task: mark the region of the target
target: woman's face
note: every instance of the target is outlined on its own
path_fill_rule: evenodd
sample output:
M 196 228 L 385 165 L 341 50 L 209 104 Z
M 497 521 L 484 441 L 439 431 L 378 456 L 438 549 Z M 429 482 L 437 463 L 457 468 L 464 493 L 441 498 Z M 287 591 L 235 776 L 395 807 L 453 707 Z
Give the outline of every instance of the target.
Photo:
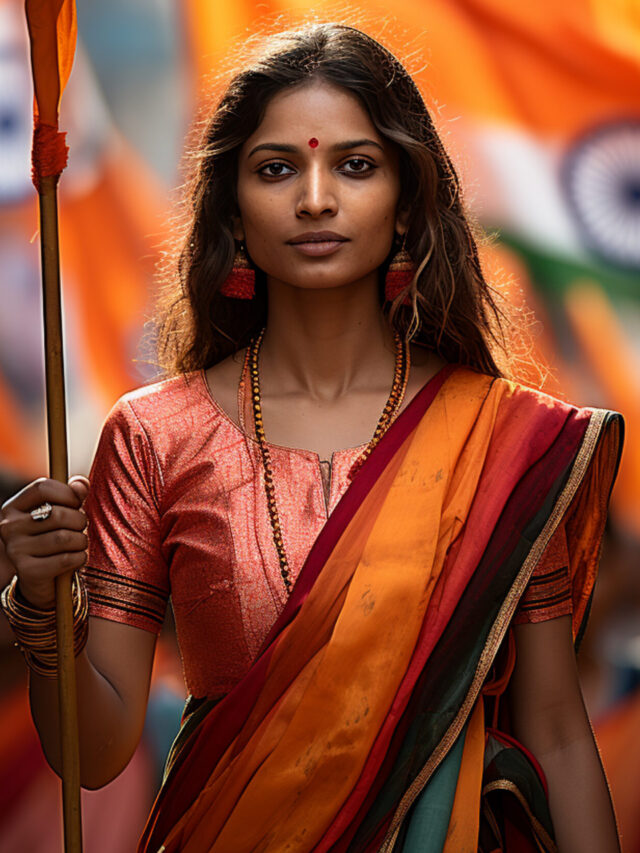
M 395 230 L 404 231 L 397 211 L 400 189 L 398 156 L 394 146 L 379 135 L 358 98 L 340 87 L 318 80 L 291 91 L 280 92 L 270 101 L 261 124 L 240 149 L 238 168 L 238 197 L 240 216 L 233 229 L 236 239 L 244 239 L 252 261 L 272 279 L 298 288 L 311 289 L 337 287 L 368 279 L 375 285 L 378 269 L 390 251 Z M 312 241 L 328 230 L 339 237 Z

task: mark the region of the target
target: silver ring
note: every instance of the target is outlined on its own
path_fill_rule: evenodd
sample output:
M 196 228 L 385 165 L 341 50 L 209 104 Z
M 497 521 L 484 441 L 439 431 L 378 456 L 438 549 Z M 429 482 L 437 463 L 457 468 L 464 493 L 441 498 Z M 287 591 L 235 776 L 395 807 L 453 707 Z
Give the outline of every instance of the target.
M 51 503 L 46 502 L 41 505 L 30 512 L 32 519 L 36 521 L 43 521 L 49 518 L 51 514 L 53 509 Z

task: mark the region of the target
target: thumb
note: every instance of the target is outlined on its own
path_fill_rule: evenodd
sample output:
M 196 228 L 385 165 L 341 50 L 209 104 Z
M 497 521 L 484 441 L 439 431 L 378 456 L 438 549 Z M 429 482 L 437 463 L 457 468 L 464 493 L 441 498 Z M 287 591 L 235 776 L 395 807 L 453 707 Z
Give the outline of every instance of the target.
M 80 475 L 72 476 L 68 481 L 69 485 L 72 489 L 77 497 L 81 506 L 84 502 L 89 492 L 90 484 L 88 478 Z

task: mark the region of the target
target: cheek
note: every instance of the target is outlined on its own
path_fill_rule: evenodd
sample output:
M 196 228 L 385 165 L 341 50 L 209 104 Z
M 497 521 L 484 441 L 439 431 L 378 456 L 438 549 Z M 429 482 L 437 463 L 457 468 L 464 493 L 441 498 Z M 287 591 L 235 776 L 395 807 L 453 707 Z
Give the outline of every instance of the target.
M 269 243 L 271 235 L 277 231 L 281 218 L 279 211 L 278 198 L 273 193 L 265 192 L 258 192 L 239 188 L 238 199 L 243 225 L 248 239 L 257 242 Z
M 371 186 L 371 190 L 358 195 L 357 201 L 361 219 L 368 224 L 394 228 L 396 211 L 399 200 L 399 187 L 394 177 L 387 174 L 384 181 L 380 181 Z
M 264 218 L 254 214 L 251 218 L 249 223 L 245 225 L 246 242 L 250 254 L 256 264 L 261 267 L 272 266 L 275 258 L 279 258 L 281 254 L 280 247 L 282 240 L 277 224 L 277 218 L 274 223 L 274 216 Z
M 281 217 L 276 206 L 272 204 L 266 206 L 254 205 L 244 209 L 250 211 L 243 216 L 243 222 L 246 244 L 250 257 L 257 266 L 264 270 L 276 274 L 282 263 L 282 244 L 284 240 Z
M 361 232 L 364 239 L 369 245 L 371 252 L 377 256 L 382 252 L 384 258 L 387 253 L 393 239 L 395 229 L 397 200 L 394 195 L 390 194 L 382 195 L 362 206 L 359 218 L 361 225 Z

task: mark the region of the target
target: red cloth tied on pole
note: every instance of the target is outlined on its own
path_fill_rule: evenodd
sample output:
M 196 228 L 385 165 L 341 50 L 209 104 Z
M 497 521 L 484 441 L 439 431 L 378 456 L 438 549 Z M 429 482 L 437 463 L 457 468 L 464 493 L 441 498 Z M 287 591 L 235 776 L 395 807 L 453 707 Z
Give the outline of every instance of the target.
M 36 189 L 40 191 L 40 177 L 59 176 L 67 162 L 68 148 L 65 143 L 65 133 L 58 131 L 58 115 L 61 96 L 69 77 L 73 63 L 77 33 L 76 9 L 74 0 L 26 0 L 25 5 L 31 48 L 31 60 L 34 85 L 34 129 L 32 151 L 32 179 Z

